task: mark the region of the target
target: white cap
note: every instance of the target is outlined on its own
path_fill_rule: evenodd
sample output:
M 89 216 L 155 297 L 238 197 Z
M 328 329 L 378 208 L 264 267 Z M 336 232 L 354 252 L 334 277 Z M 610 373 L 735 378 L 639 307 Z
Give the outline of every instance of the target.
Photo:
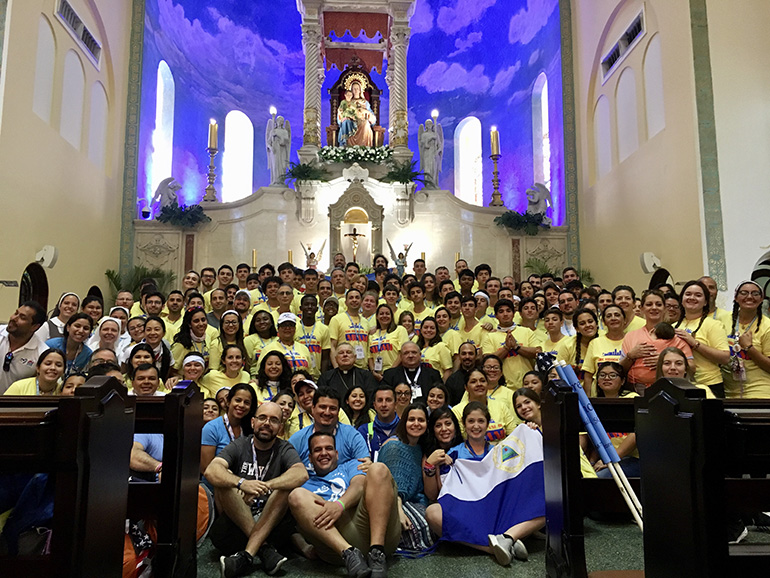
M 289 322 L 296 324 L 298 320 L 297 316 L 290 312 L 287 312 L 279 314 L 278 321 L 277 325 L 281 325 L 282 323 Z

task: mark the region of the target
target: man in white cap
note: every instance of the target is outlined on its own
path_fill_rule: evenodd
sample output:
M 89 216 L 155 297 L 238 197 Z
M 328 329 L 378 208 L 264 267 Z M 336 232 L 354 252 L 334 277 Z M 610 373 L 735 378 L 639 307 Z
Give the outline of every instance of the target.
M 289 312 L 285 312 L 278 315 L 278 322 L 277 326 L 278 338 L 261 351 L 260 357 L 264 357 L 267 352 L 276 351 L 283 354 L 293 371 L 300 369 L 310 370 L 310 366 L 311 354 L 307 347 L 300 342 L 295 340 L 296 330 L 298 320 L 297 316 Z
M 242 289 L 237 291 L 233 300 L 233 307 L 241 318 L 241 323 L 244 329 L 244 335 L 248 335 L 248 329 L 250 324 L 251 318 L 252 301 L 251 294 L 248 290 Z

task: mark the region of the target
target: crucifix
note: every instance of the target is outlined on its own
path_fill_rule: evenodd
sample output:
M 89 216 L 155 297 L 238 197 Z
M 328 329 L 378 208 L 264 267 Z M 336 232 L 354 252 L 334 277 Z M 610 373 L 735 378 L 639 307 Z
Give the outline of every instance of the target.
M 350 237 L 352 242 L 353 258 L 353 262 L 357 262 L 357 251 L 359 242 L 358 241 L 358 237 L 365 237 L 365 235 L 357 233 L 355 226 L 351 233 L 345 234 L 344 237 Z

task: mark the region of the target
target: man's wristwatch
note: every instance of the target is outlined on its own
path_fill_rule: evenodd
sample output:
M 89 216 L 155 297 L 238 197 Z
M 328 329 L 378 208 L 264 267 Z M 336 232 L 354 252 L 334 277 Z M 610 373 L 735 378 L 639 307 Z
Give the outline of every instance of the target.
M 237 489 L 240 489 L 242 484 L 245 480 L 245 478 L 240 478 L 236 486 Z

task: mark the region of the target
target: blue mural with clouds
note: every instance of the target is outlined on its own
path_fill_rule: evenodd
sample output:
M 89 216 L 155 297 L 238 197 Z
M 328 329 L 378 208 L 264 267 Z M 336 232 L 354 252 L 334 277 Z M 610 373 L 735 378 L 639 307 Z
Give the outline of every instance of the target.
M 438 108 L 446 142 L 440 187 L 454 190 L 454 133 L 459 122 L 472 115 L 482 122 L 484 169 L 484 203 L 488 204 L 492 194 L 489 130 L 495 124 L 501 134 L 500 187 L 506 207 L 523 211 L 526 207 L 525 190 L 534 183 L 532 91 L 539 74 L 546 73 L 548 92 L 554 225 L 564 224 L 564 159 L 559 0 L 417 0 L 408 55 L 408 95 L 411 149 L 417 152 L 417 128 Z M 263 136 L 271 105 L 291 122 L 294 152 L 302 145 L 302 119 L 304 84 L 304 58 L 301 42 L 301 19 L 292 0 L 146 0 L 139 143 L 139 197 L 151 197 L 153 134 L 155 130 L 158 64 L 165 60 L 174 78 L 173 142 L 172 175 L 182 184 L 181 201 L 188 204 L 200 201 L 206 185 L 208 119 L 218 120 L 222 148 L 225 116 L 232 110 L 242 110 L 254 124 L 254 190 L 269 183 L 269 174 Z M 340 73 L 334 68 L 327 72 L 322 92 L 322 126 L 329 124 L 328 90 Z M 381 108 L 381 125 L 388 126 L 388 93 L 384 91 Z M 383 73 L 372 72 L 372 80 L 382 89 L 387 89 Z M 221 154 L 216 157 L 217 189 L 221 190 Z

